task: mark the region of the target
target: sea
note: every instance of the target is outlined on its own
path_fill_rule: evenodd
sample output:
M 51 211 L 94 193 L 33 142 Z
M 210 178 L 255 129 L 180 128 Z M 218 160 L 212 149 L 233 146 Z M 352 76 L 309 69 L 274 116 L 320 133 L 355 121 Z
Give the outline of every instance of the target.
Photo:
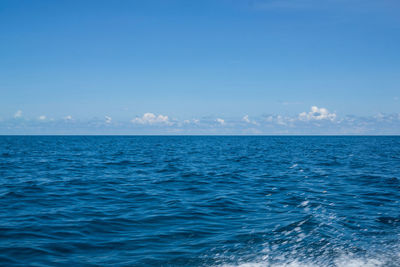
M 274 266 L 339 266 L 400 266 L 400 136 L 0 136 L 0 266 Z

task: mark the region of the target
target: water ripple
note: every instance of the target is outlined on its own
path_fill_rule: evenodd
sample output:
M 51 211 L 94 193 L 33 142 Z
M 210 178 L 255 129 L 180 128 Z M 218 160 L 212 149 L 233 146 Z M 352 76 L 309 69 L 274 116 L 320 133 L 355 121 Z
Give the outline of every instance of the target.
M 71 137 L 31 136 L 21 137 L 1 136 L 0 144 L 0 266 L 53 266 L 58 265 L 97 266 L 101 265 L 124 266 L 400 266 L 400 137 L 143 137 Z

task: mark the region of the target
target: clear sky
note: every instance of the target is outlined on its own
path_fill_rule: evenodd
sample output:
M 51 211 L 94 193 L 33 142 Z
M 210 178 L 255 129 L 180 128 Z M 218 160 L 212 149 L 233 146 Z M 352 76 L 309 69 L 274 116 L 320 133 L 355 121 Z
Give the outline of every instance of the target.
M 41 1 L 0 0 L 0 134 L 148 134 L 325 134 L 400 134 L 400 0 L 203 0 L 199 1 L 175 0 Z

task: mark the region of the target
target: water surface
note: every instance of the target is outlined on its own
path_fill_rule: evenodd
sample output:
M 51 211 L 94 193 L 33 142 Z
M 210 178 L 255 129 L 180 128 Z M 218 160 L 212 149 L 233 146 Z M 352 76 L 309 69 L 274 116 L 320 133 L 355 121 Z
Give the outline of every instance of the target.
M 147 137 L 29 136 L 1 136 L 0 142 L 0 266 L 105 266 L 342 266 L 400 266 L 400 137 L 183 137 L 151 136 Z

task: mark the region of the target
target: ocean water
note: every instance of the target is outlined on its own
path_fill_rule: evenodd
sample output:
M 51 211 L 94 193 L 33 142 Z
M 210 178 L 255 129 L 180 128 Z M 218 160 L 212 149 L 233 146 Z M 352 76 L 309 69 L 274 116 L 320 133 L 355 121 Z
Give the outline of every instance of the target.
M 0 136 L 0 266 L 300 266 L 400 266 L 400 137 L 221 137 L 121 136 L 117 137 L 61 136 Z

